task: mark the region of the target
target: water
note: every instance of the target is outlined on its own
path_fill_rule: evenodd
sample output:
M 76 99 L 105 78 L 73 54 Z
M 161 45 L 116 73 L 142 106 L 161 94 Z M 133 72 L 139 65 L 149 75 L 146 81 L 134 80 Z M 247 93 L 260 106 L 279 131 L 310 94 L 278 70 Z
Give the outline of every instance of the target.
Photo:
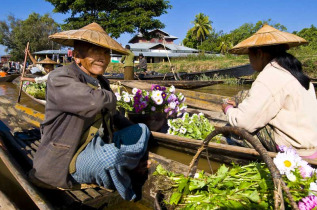
M 251 85 L 231 85 L 221 84 L 217 84 L 215 85 L 209 86 L 197 89 L 195 89 L 195 91 L 209 93 L 213 94 L 227 96 L 231 96 L 229 97 L 236 95 L 239 91 L 243 90 L 247 90 L 250 89 Z

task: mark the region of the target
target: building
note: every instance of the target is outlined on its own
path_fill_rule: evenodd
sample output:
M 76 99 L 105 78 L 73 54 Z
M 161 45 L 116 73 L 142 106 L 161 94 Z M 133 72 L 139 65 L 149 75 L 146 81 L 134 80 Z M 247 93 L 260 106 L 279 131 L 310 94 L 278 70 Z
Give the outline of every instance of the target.
M 131 50 L 137 57 L 141 53 L 147 58 L 147 62 L 151 63 L 155 63 L 165 61 L 167 61 L 167 57 L 171 58 L 175 57 L 179 57 L 186 56 L 198 53 L 198 50 L 179 45 L 175 44 L 174 41 L 179 37 L 172 36 L 160 29 L 156 29 L 148 32 L 147 38 L 141 33 L 139 33 L 133 37 L 129 40 L 128 45 L 130 45 Z
M 63 49 L 59 50 L 44 50 L 32 53 L 36 58 L 34 59 L 39 60 L 37 59 L 41 60 L 45 59 L 47 57 L 55 61 L 57 61 L 57 57 L 58 58 L 60 62 L 64 62 L 65 56 L 66 55 L 67 57 L 67 49 Z

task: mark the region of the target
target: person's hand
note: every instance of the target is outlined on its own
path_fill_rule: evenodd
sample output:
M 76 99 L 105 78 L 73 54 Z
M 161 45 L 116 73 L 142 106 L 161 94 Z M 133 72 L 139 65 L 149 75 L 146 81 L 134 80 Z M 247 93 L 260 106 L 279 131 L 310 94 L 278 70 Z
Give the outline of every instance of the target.
M 230 107 L 231 108 L 236 107 L 236 102 L 232 100 L 228 99 L 224 99 L 223 102 L 222 106 L 222 110 L 224 113 L 225 115 L 227 111 Z
M 232 100 L 227 100 L 227 104 L 232 105 L 234 107 L 236 107 L 236 102 Z

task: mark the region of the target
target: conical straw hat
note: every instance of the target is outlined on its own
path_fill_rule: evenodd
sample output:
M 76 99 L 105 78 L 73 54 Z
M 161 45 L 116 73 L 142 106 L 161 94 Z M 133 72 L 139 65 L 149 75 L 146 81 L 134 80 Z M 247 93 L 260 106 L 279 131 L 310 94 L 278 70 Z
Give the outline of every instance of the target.
M 308 43 L 306 40 L 300 37 L 290 33 L 280 31 L 268 25 L 265 25 L 253 35 L 250 37 L 242 41 L 229 50 L 230 53 L 235 54 L 248 54 L 248 48 L 253 47 L 268 46 L 272 45 L 287 44 L 290 48 L 293 47 Z
M 53 65 L 58 64 L 58 63 L 54 61 L 47 57 L 45 59 L 38 62 L 36 63 L 39 64 L 52 64 Z
M 70 46 L 74 46 L 74 40 L 78 40 L 91 43 L 108 49 L 111 49 L 113 53 L 124 54 L 128 54 L 126 50 L 118 43 L 107 34 L 100 25 L 94 22 L 84 27 L 77 30 L 73 30 L 65 31 L 51 35 L 48 37 L 54 41 L 63 45 Z

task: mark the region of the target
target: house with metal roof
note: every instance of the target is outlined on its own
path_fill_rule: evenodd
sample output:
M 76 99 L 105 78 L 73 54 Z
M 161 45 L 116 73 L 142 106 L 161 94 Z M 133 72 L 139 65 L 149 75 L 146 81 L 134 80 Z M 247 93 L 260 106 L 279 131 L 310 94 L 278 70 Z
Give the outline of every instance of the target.
M 141 53 L 147 58 L 147 62 L 151 63 L 155 63 L 165 61 L 167 61 L 167 57 L 171 58 L 174 57 L 179 57 L 191 55 L 196 54 L 197 56 L 198 50 L 179 45 L 175 44 L 174 40 L 178 39 L 178 37 L 170 35 L 165 31 L 158 29 L 154 29 L 156 30 L 149 31 L 145 37 L 141 32 L 137 34 L 130 39 L 128 45 L 130 45 L 131 50 L 137 57 Z

